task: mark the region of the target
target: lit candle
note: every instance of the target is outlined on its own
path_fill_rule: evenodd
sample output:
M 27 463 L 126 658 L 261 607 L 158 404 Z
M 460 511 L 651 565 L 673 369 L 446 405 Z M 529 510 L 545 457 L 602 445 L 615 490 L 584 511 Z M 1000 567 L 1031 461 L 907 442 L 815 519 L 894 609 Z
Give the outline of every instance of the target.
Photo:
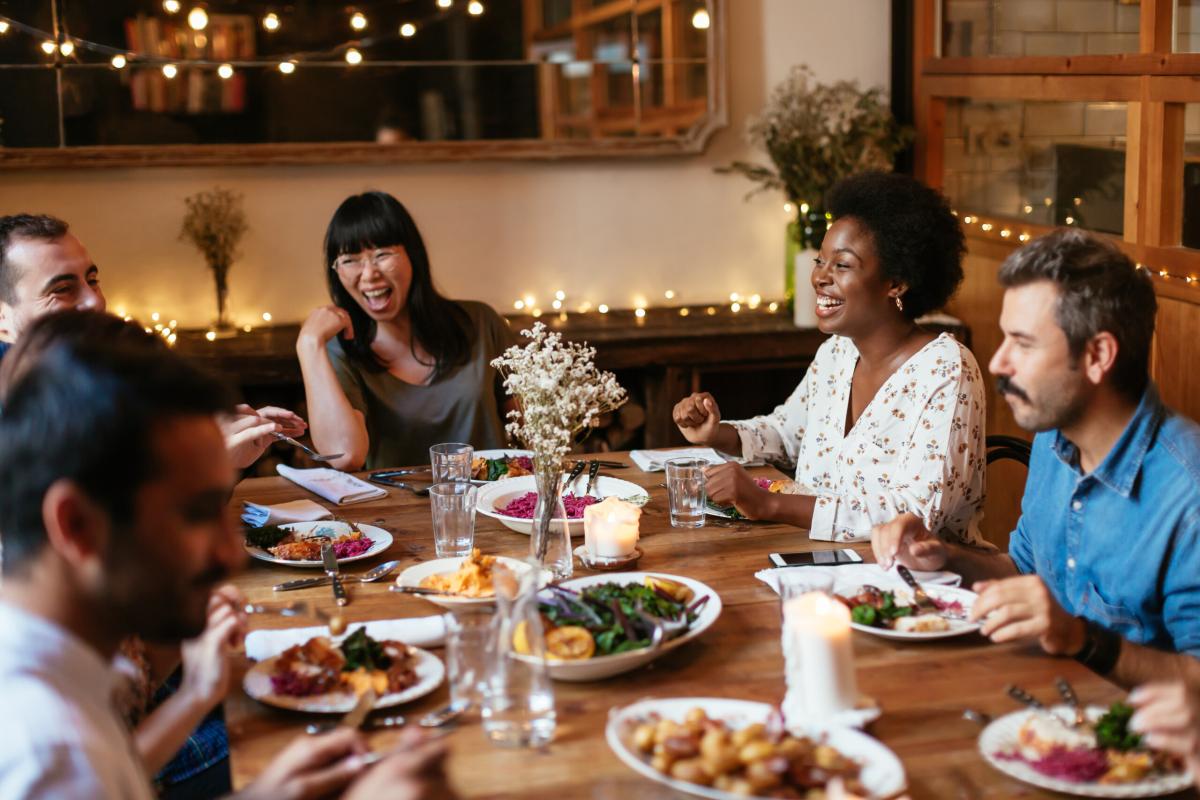
M 811 592 L 784 602 L 783 620 L 783 649 L 785 657 L 787 692 L 783 705 L 784 716 L 790 725 L 823 726 L 832 723 L 834 715 L 855 708 L 857 695 L 851 640 L 850 613 L 847 607 L 824 593 Z
M 621 558 L 633 554 L 639 538 L 639 520 L 642 509 L 611 495 L 600 502 L 584 508 L 585 547 L 593 557 L 606 558 Z

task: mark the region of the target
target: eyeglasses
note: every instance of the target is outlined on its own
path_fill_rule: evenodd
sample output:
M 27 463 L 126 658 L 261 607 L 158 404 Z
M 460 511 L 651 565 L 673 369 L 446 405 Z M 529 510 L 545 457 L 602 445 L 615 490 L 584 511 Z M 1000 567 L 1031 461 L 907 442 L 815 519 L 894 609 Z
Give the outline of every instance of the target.
M 355 276 L 361 274 L 368 260 L 374 268 L 381 271 L 392 271 L 398 264 L 402 249 L 396 249 L 378 249 L 371 253 L 358 257 L 346 255 L 340 256 L 335 260 L 331 268 L 340 273 L 347 276 Z

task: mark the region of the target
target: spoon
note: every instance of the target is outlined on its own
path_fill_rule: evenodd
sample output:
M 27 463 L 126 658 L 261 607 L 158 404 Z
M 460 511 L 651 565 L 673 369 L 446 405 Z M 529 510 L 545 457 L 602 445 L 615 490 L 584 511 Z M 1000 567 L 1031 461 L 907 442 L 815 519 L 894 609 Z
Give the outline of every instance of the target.
M 440 727 L 454 720 L 469 708 L 469 703 L 462 701 L 456 701 L 423 716 L 418 721 L 418 726 L 429 728 Z
M 313 461 L 322 462 L 327 462 L 342 457 L 344 453 L 328 454 L 320 454 L 292 437 L 287 436 L 279 432 L 274 432 L 273 435 L 276 440 L 287 443 L 300 449 L 308 455 Z
M 357 580 L 362 583 L 376 582 L 389 575 L 400 565 L 401 561 L 393 560 L 382 563 L 358 577 Z M 310 578 L 300 579 L 277 584 L 272 588 L 276 591 L 285 591 L 329 584 L 329 578 L 325 576 Z M 354 576 L 345 576 L 341 579 L 345 582 L 355 580 Z
M 242 607 L 245 614 L 278 614 L 286 617 L 309 616 L 314 617 L 328 627 L 331 634 L 336 636 L 345 632 L 347 625 L 345 618 L 340 614 L 331 615 L 307 601 L 294 601 L 281 606 L 273 607 L 260 604 L 249 603 Z

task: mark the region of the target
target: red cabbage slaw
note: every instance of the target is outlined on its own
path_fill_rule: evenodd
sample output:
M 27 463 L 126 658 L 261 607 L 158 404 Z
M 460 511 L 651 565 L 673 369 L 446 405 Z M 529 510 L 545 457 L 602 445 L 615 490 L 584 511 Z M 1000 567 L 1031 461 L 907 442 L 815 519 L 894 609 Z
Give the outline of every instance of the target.
M 1097 781 L 1108 771 L 1109 765 L 1106 752 L 1099 748 L 1076 748 L 1056 747 L 1038 759 L 1029 759 L 1016 752 L 1001 752 L 993 754 L 999 759 L 1026 763 L 1037 772 L 1045 776 L 1075 783 L 1088 783 Z
M 359 539 L 346 541 L 333 544 L 334 554 L 339 559 L 344 559 L 360 555 L 366 552 L 373 546 L 374 542 L 365 536 Z
M 537 500 L 537 492 L 528 492 L 514 499 L 502 507 L 494 507 L 497 512 L 505 516 L 521 519 L 533 519 Z M 576 496 L 572 492 L 562 496 L 562 501 L 566 511 L 568 519 L 582 519 L 586 507 L 598 503 L 600 499 L 590 495 Z

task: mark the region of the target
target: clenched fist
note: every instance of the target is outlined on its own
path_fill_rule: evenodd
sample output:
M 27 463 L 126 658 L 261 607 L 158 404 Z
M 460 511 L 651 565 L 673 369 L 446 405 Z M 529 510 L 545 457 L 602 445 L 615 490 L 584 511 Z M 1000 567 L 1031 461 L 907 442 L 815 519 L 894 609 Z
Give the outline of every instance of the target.
M 721 420 L 720 412 L 716 402 L 709 392 L 694 393 L 677 403 L 672 412 L 673 421 L 687 440 L 691 443 L 703 446 L 714 446 Z

